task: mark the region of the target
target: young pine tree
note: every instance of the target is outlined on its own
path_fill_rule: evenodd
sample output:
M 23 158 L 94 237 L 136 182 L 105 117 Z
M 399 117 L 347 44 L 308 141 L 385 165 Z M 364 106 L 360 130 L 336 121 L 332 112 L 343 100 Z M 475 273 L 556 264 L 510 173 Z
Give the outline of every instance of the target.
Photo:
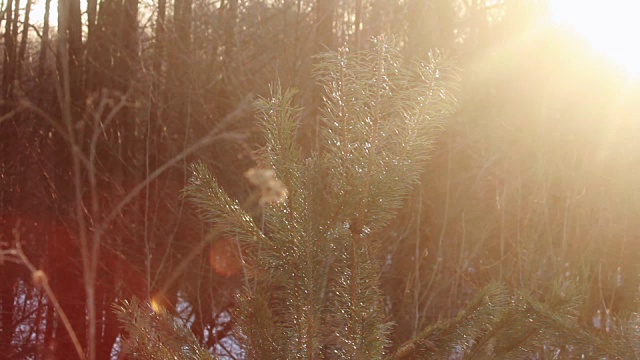
M 324 101 L 320 113 L 321 124 L 319 149 L 306 157 L 295 139 L 301 110 L 292 104 L 294 92 L 274 87 L 270 98 L 257 101 L 266 144 L 260 166 L 252 172 L 250 180 L 258 185 L 263 225 L 259 225 L 235 200 L 229 198 L 204 166 L 195 164 L 188 192 L 205 220 L 211 221 L 223 235 L 237 239 L 243 250 L 247 281 L 239 302 L 237 314 L 239 329 L 249 359 L 317 359 L 324 358 L 379 359 L 383 356 L 390 324 L 386 322 L 378 280 L 380 274 L 379 233 L 395 215 L 429 155 L 434 132 L 454 107 L 455 72 L 436 51 L 425 64 L 403 63 L 391 45 L 379 40 L 370 51 L 354 54 L 344 51 L 322 55 L 316 77 L 324 89 Z

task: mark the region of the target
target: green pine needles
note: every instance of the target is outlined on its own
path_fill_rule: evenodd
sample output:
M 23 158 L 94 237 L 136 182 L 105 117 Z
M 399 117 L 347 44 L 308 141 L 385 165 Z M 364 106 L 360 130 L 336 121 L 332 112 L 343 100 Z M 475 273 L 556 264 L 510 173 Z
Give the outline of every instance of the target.
M 434 131 L 454 108 L 455 70 L 435 51 L 426 64 L 404 64 L 393 47 L 379 40 L 372 50 L 354 54 L 344 50 L 323 55 L 315 74 L 324 89 L 324 103 L 321 110 L 321 146 L 312 154 L 306 157 L 295 139 L 301 110 L 293 104 L 294 92 L 273 87 L 271 98 L 259 99 L 258 108 L 266 140 L 262 173 L 273 171 L 276 178 L 264 176 L 264 184 L 258 181 L 263 208 L 264 228 L 259 228 L 252 217 L 227 196 L 204 166 L 195 164 L 188 192 L 205 219 L 212 221 L 224 234 L 238 239 L 246 255 L 247 285 L 243 292 L 237 314 L 248 357 L 252 359 L 317 359 L 324 358 L 379 359 L 383 356 L 390 324 L 386 322 L 378 280 L 380 274 L 378 234 L 396 214 L 412 184 L 416 182 L 430 151 Z M 284 187 L 286 191 L 272 191 Z
M 177 359 L 184 360 L 213 360 L 214 358 L 207 350 L 202 348 L 192 332 L 180 321 L 167 312 L 156 314 L 150 314 L 148 306 L 142 305 L 137 299 L 130 301 L 125 301 L 120 304 L 116 304 L 114 308 L 119 320 L 123 324 L 128 336 L 122 343 L 122 351 L 134 359 L 157 360 Z
M 638 359 L 638 316 L 634 317 L 616 333 L 604 338 L 584 329 L 578 318 L 579 291 L 561 283 L 542 300 L 524 291 L 513 292 L 498 284 L 490 284 L 480 292 L 456 318 L 434 324 L 421 331 L 416 337 L 389 353 L 388 335 L 392 327 L 386 316 L 379 281 L 381 270 L 380 233 L 396 214 L 429 157 L 435 131 L 455 107 L 454 91 L 458 82 L 456 70 L 437 52 L 432 52 L 426 64 L 404 62 L 391 45 L 379 40 L 371 50 L 353 54 L 346 50 L 322 55 L 315 75 L 325 91 L 320 112 L 319 144 L 311 154 L 306 154 L 295 138 L 302 111 L 294 105 L 294 91 L 273 87 L 271 97 L 259 99 L 257 106 L 266 143 L 257 167 L 246 174 L 258 191 L 243 206 L 229 197 L 204 165 L 196 163 L 186 192 L 205 220 L 214 225 L 216 233 L 237 241 L 243 258 L 245 281 L 236 312 L 238 338 L 247 359 L 358 359 L 511 359 L 554 358 L 558 348 L 571 357 Z M 207 359 L 191 337 L 177 329 L 175 322 L 163 315 L 149 315 L 149 311 L 135 304 L 118 307 L 118 312 L 129 333 L 129 346 L 142 358 Z M 183 344 L 158 341 L 164 335 Z M 166 328 L 162 333 L 153 326 Z

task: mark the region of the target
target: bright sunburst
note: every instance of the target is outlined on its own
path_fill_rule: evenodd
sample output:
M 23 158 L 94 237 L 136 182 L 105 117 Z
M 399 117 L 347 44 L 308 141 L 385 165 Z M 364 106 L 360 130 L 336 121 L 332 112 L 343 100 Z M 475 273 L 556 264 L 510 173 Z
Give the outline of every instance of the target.
M 595 0 L 550 0 L 550 8 L 553 19 L 558 23 L 568 26 L 591 43 L 592 47 L 609 58 L 618 65 L 634 76 L 640 76 L 640 22 L 638 15 L 640 11 L 640 1 L 632 0 L 611 0 L 607 1 Z

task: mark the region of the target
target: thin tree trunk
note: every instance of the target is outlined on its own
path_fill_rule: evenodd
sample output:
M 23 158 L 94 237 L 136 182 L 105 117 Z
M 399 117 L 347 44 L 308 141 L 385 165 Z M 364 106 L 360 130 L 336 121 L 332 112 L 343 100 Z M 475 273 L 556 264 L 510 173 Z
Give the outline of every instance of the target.
M 73 328 L 80 339 L 85 339 L 87 359 L 96 360 L 97 320 L 95 290 L 96 268 L 97 258 L 93 256 L 95 247 L 99 246 L 98 239 L 90 238 L 86 221 L 83 200 L 83 170 L 81 166 L 79 154 L 75 151 L 71 151 L 71 171 L 73 198 L 72 202 L 75 215 L 77 238 L 80 245 L 80 253 L 75 259 L 81 258 L 84 295 L 79 287 L 67 288 L 59 292 L 61 306 L 67 305 L 66 313 Z M 80 145 L 81 130 L 74 125 L 81 119 L 82 107 L 84 106 L 82 86 L 82 26 L 79 0 L 58 0 L 58 65 L 61 92 L 59 96 L 63 121 L 68 137 L 69 146 L 73 149 Z M 73 353 L 73 347 L 68 341 L 64 350 L 61 345 L 57 349 L 60 359 Z M 70 285 L 70 281 L 61 281 L 61 286 Z
M 224 57 L 225 61 L 229 61 L 231 59 L 233 51 L 235 48 L 235 26 L 238 7 L 238 0 L 229 0 L 225 18 L 225 33 L 224 37 L 225 45 Z
M 66 52 L 65 56 L 67 64 L 65 64 L 68 68 L 70 100 L 74 111 L 74 115 L 79 115 L 76 106 L 83 104 L 82 93 L 82 60 L 83 56 L 82 31 L 82 27 L 80 5 L 80 0 L 59 0 L 58 5 L 58 21 L 61 34 L 58 36 L 65 36 L 65 48 L 60 50 Z M 64 21 L 65 25 L 63 30 L 60 24 Z
M 362 10 L 362 0 L 356 0 L 355 7 L 355 27 L 354 31 L 355 39 L 355 48 L 356 50 L 360 50 L 361 46 L 361 42 Z
M 316 19 L 316 41 L 318 52 L 324 52 L 326 48 L 333 49 L 334 47 L 334 33 L 333 29 L 334 17 L 334 13 L 336 4 L 336 0 L 317 0 L 315 5 Z
M 43 348 L 39 357 L 37 358 L 47 360 L 54 359 L 54 346 L 53 331 L 55 326 L 54 307 L 51 303 L 49 299 L 45 299 L 46 306 L 45 325 L 43 337 Z
M 152 69 L 152 75 L 151 106 L 150 119 L 153 129 L 157 131 L 156 127 L 161 120 L 160 112 L 161 94 L 160 95 L 161 83 L 163 78 L 162 65 L 164 61 L 165 45 L 165 27 L 166 5 L 166 0 L 159 0 L 156 20 L 155 33 L 154 53 Z
M 335 48 L 334 15 L 337 0 L 316 0 L 314 9 L 315 17 L 314 25 L 315 31 L 314 47 L 316 53 L 321 53 Z M 316 151 L 319 151 L 320 142 L 318 137 L 320 133 L 321 123 L 313 110 L 309 117 L 314 119 L 315 124 L 311 128 L 309 136 L 312 140 L 311 148 L 315 148 Z M 311 103 L 308 108 L 317 110 L 322 102 L 322 88 L 316 81 L 311 86 Z
M 84 68 L 84 88 L 87 93 L 90 94 L 95 90 L 97 81 L 95 67 L 97 66 L 95 59 L 97 55 L 97 38 L 99 30 L 97 26 L 97 0 L 87 0 L 87 29 L 86 50 L 84 54 L 83 64 Z
M 2 312 L 0 320 L 2 323 L 0 334 L 0 353 L 4 354 L 8 356 L 13 350 L 11 347 L 11 342 L 15 329 L 15 325 L 13 320 L 14 312 L 14 306 L 15 296 L 14 291 L 15 275 L 17 271 L 14 264 L 4 263 L 0 272 L 1 277 L 0 284 L 0 304 L 2 307 Z
M 17 56 L 18 30 L 19 32 L 19 21 L 20 13 L 19 15 L 20 5 L 20 0 L 14 0 L 14 5 L 12 23 L 12 34 L 14 45 L 14 52 L 13 56 L 15 60 Z
M 17 63 L 17 78 L 19 82 L 22 78 L 22 73 L 24 65 L 28 38 L 30 12 L 31 10 L 32 0 L 28 0 L 25 8 L 25 12 L 23 24 L 22 37 L 19 52 Z
M 90 38 L 95 29 L 97 22 L 97 0 L 87 0 L 87 20 L 88 38 Z
M 121 44 L 123 57 L 121 57 L 120 70 L 123 76 L 122 91 L 128 91 L 133 82 L 135 74 L 135 67 L 138 62 L 137 56 L 138 30 L 137 18 L 138 14 L 138 0 L 124 0 L 123 13 L 123 22 L 121 30 Z
M 43 25 L 41 45 L 39 57 L 38 70 L 38 80 L 42 82 L 44 79 L 47 57 L 47 53 L 49 50 L 49 21 L 51 0 L 45 0 L 45 4 L 44 21 Z
M 190 95 L 189 93 L 190 83 L 187 79 L 190 75 L 189 63 L 193 58 L 191 55 L 192 50 L 191 41 L 191 14 L 192 0 L 176 0 L 174 4 L 174 20 L 175 32 L 172 37 L 174 43 L 169 49 L 168 57 L 169 65 L 167 80 L 167 85 L 168 95 L 172 100 L 173 104 L 168 110 L 167 118 L 174 119 L 186 119 L 188 115 L 187 112 Z M 168 130 L 177 133 L 177 132 L 185 128 L 181 126 L 178 128 Z
M 13 0 L 8 0 L 5 11 L 6 20 L 5 21 L 5 31 L 4 36 L 5 40 L 3 64 L 2 95 L 4 99 L 10 99 L 13 91 L 13 82 L 15 78 L 15 74 L 14 70 L 15 64 L 15 40 L 12 32 L 13 18 Z M 16 0 L 17 3 L 20 0 Z

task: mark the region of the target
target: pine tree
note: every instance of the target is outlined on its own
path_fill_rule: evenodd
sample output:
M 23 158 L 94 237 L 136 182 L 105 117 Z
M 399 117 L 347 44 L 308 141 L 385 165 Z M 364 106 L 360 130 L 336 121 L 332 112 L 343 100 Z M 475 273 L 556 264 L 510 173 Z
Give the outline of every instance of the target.
M 324 105 L 321 111 L 322 143 L 318 151 L 306 157 L 295 139 L 300 109 L 293 105 L 294 92 L 273 87 L 271 98 L 259 100 L 258 107 L 267 144 L 259 167 L 251 180 L 259 186 L 264 228 L 259 227 L 251 216 L 224 192 L 204 166 L 195 165 L 188 192 L 205 219 L 211 220 L 223 235 L 237 238 L 246 254 L 247 284 L 240 301 L 237 316 L 250 359 L 329 358 L 381 359 L 384 352 L 389 325 L 385 321 L 382 298 L 377 281 L 380 271 L 378 234 L 393 217 L 428 157 L 434 131 L 453 108 L 453 73 L 439 54 L 433 53 L 427 64 L 403 64 L 392 46 L 379 40 L 370 51 L 352 54 L 345 49 L 324 55 L 316 73 L 325 93 Z
M 258 99 L 257 108 L 266 142 L 257 166 L 245 174 L 256 189 L 256 195 L 242 204 L 230 198 L 203 164 L 193 164 L 191 182 L 185 192 L 197 208 L 202 218 L 213 226 L 217 234 L 237 240 L 243 259 L 246 283 L 239 298 L 236 314 L 238 336 L 247 359 L 463 359 L 529 358 L 543 349 L 570 349 L 576 357 L 580 355 L 629 359 L 638 357 L 637 341 L 628 340 L 638 335 L 637 317 L 633 318 L 607 340 L 582 328 L 578 320 L 579 290 L 561 283 L 543 300 L 524 291 L 510 291 L 500 284 L 490 284 L 480 292 L 456 318 L 430 325 L 415 338 L 389 353 L 388 334 L 394 328 L 385 315 L 384 302 L 378 282 L 381 271 L 381 252 L 380 233 L 395 215 L 428 159 L 436 131 L 455 106 L 456 70 L 441 54 L 432 51 L 426 63 L 404 62 L 390 43 L 379 39 L 370 50 L 354 53 L 344 49 L 322 55 L 315 75 L 324 89 L 324 102 L 319 112 L 321 121 L 320 144 L 308 155 L 295 140 L 301 109 L 294 105 L 295 91 L 272 87 L 271 97 Z M 129 352 L 140 358 L 206 359 L 211 357 L 170 316 L 153 314 L 141 304 L 132 301 L 116 307 L 129 335 L 125 343 Z

